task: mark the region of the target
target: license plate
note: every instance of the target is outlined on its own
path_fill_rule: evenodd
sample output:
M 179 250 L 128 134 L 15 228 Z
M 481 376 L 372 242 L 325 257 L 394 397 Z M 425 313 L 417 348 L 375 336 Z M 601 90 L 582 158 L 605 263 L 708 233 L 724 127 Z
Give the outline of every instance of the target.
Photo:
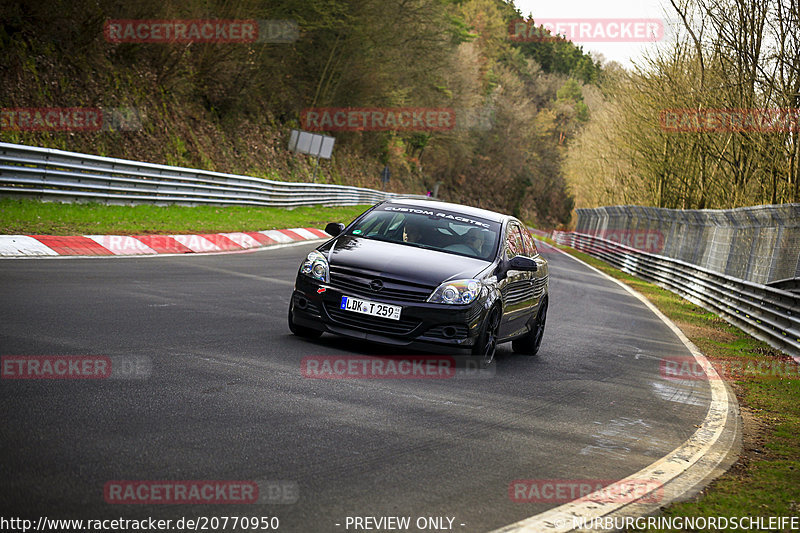
M 353 297 L 343 296 L 339 307 L 343 310 L 384 318 L 395 320 L 399 320 L 402 307 L 369 301 Z

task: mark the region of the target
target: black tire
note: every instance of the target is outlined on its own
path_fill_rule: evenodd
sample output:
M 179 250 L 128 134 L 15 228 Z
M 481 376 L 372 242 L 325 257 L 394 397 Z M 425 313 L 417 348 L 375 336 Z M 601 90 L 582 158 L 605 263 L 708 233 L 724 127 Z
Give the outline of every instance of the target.
M 290 331 L 294 334 L 301 337 L 313 339 L 318 338 L 322 335 L 322 331 L 317 330 L 303 326 L 298 325 L 294 323 L 293 316 L 292 307 L 290 306 L 288 314 L 288 323 Z
M 473 355 L 482 357 L 481 363 L 483 367 L 487 367 L 493 362 L 495 355 L 497 346 L 498 334 L 501 317 L 501 312 L 498 307 L 494 307 L 488 314 L 484 322 L 483 328 L 472 351 Z
M 540 348 L 545 328 L 548 304 L 548 300 L 546 298 L 540 306 L 532 328 L 526 335 L 516 340 L 512 341 L 512 348 L 515 353 L 524 354 L 531 356 L 536 355 Z

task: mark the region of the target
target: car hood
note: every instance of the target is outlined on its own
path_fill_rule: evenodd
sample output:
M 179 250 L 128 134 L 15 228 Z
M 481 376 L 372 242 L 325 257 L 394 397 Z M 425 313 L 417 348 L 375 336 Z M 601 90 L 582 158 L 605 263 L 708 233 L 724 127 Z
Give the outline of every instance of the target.
M 348 235 L 344 235 L 321 249 L 328 258 L 332 268 L 341 267 L 365 271 L 377 276 L 386 276 L 401 280 L 435 286 L 447 280 L 473 278 L 477 276 L 491 264 L 483 260 L 401 244 L 392 243 Z

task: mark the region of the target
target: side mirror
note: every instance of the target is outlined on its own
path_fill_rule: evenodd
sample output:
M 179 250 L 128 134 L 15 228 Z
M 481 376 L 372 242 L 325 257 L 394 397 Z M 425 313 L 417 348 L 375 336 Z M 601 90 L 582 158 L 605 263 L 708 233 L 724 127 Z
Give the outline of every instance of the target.
M 337 236 L 343 232 L 345 225 L 341 223 L 332 223 L 327 224 L 325 228 L 325 232 L 332 236 Z
M 508 266 L 507 270 L 512 270 L 525 271 L 536 272 L 538 269 L 538 265 L 536 261 L 530 258 L 523 256 L 515 256 L 508 262 Z

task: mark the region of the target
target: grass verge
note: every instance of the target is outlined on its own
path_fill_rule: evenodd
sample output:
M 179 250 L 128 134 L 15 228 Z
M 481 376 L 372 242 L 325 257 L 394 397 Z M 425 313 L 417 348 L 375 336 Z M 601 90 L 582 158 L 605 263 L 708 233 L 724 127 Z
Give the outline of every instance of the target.
M 629 275 L 602 261 L 568 247 L 557 247 L 630 286 L 646 297 L 674 322 L 714 365 L 718 372 L 730 383 L 740 405 L 743 419 L 743 448 L 739 458 L 729 471 L 717 479 L 691 500 L 672 504 L 661 509 L 665 516 L 680 517 L 792 517 L 800 515 L 800 382 L 797 365 L 791 358 L 743 332 L 715 315 L 658 286 Z M 757 365 L 767 362 L 772 372 L 762 371 Z M 550 244 L 556 246 L 551 239 L 545 239 Z M 678 531 L 702 531 L 683 529 Z
M 158 206 L 150 205 L 120 206 L 95 203 L 77 204 L 51 203 L 28 199 L 4 198 L 0 200 L 0 234 L 37 234 L 60 235 L 104 234 L 117 235 L 211 233 L 280 229 L 296 227 L 312 227 L 323 228 L 329 222 L 349 222 L 370 206 L 327 207 L 313 206 L 290 209 L 282 208 L 242 206 Z

